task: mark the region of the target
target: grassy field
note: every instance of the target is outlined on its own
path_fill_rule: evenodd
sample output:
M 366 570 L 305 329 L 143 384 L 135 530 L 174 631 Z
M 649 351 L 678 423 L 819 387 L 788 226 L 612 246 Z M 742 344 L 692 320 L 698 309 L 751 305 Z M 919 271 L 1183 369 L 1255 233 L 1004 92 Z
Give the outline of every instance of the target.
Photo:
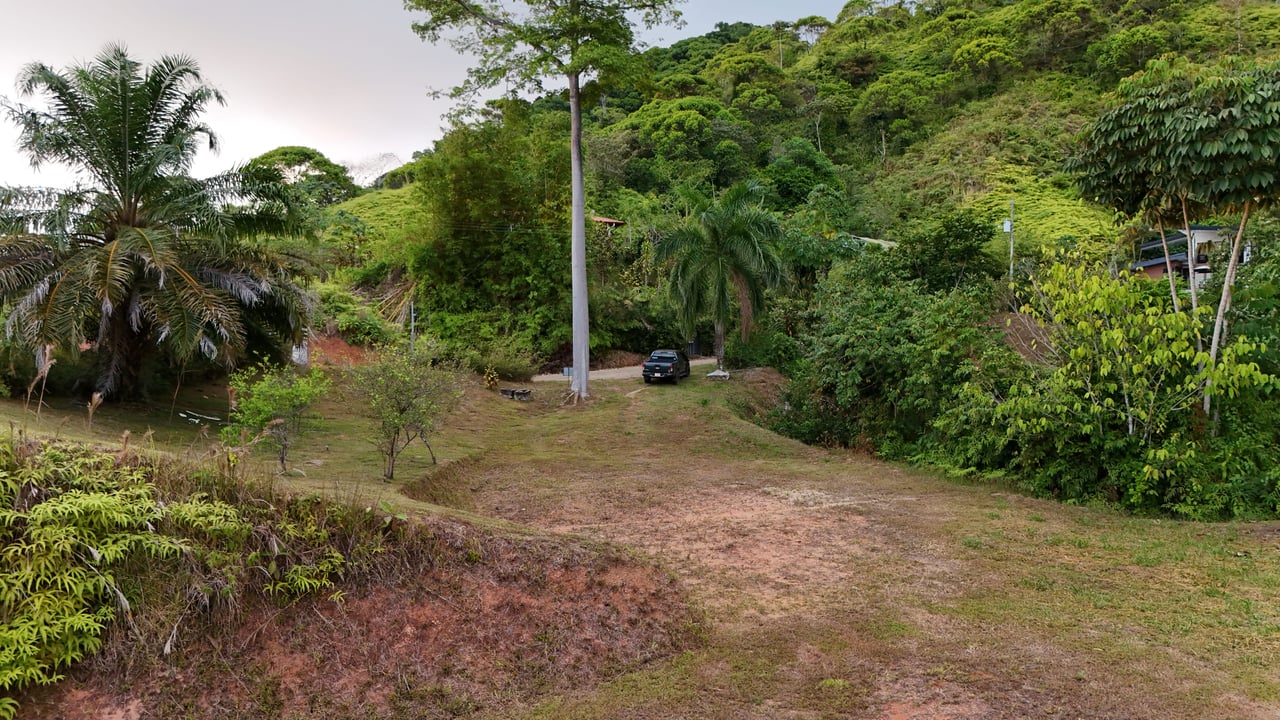
M 447 514 L 494 528 L 575 535 L 620 544 L 654 556 L 689 589 L 704 619 L 698 648 L 597 686 L 552 694 L 539 704 L 487 714 L 508 718 L 1276 718 L 1280 712 L 1280 523 L 1208 525 L 1128 517 L 1102 507 L 1070 507 L 1022 496 L 1010 488 L 960 483 L 849 452 L 805 447 L 745 422 L 730 409 L 738 397 L 771 380 L 750 372 L 724 384 L 694 378 L 677 386 L 643 386 L 638 378 L 595 383 L 595 397 L 584 406 L 561 407 L 558 384 L 539 384 L 532 403 L 509 402 L 477 387 L 433 443 L 442 465 L 432 466 L 424 449 L 410 450 L 394 483 L 383 482 L 367 424 L 339 393 L 324 402 L 321 420 L 292 453 L 294 472 L 278 481 L 294 489 L 393 505 L 408 513 Z M 211 457 L 210 442 L 171 409 L 103 407 L 89 430 L 83 409 L 53 404 L 38 421 L 18 403 L 0 407 L 13 428 L 113 444 L 128 428 L 132 440 L 196 458 Z M 174 407 L 216 415 L 226 408 L 216 388 L 190 388 L 180 395 Z

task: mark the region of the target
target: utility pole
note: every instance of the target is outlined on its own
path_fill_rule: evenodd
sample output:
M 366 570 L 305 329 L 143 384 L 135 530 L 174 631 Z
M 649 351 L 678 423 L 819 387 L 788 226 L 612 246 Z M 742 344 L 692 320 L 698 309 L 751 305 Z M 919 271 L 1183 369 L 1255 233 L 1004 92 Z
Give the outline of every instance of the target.
M 1009 282 L 1012 283 L 1014 278 L 1014 228 L 1015 206 L 1015 201 L 1010 199 L 1010 211 L 1008 220 L 1005 223 L 1005 229 L 1009 235 Z

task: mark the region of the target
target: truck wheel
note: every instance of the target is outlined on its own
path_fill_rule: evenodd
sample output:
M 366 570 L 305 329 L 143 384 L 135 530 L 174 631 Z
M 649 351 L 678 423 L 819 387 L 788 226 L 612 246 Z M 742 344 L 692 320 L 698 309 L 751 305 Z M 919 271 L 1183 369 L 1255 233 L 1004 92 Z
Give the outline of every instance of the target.
M 650 384 L 651 382 L 651 378 L 647 376 L 643 377 L 644 384 Z

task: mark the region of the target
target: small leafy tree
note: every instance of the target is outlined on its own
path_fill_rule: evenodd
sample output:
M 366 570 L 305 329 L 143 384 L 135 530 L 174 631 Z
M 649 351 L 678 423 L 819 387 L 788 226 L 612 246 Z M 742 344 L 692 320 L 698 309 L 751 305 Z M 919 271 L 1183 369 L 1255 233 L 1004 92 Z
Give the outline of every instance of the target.
M 289 368 L 264 364 L 234 373 L 229 383 L 237 402 L 232 413 L 232 424 L 223 429 L 223 438 L 229 442 L 234 442 L 246 432 L 255 435 L 262 433 L 276 450 L 281 473 L 286 473 L 288 452 L 305 421 L 307 410 L 329 389 L 330 383 L 318 369 L 302 372 Z
M 1147 71 L 1121 83 L 1111 108 L 1084 130 L 1082 153 L 1070 163 L 1085 195 L 1126 213 L 1141 212 L 1160 221 L 1171 210 L 1181 210 L 1188 237 L 1193 207 L 1202 214 L 1238 215 L 1240 219 L 1226 264 L 1206 362 L 1217 362 L 1228 340 L 1228 320 L 1244 245 L 1244 233 L 1252 213 L 1273 207 L 1280 187 L 1280 172 L 1276 171 L 1275 148 L 1280 139 L 1280 113 L 1275 112 L 1280 92 L 1280 63 L 1250 63 L 1228 60 L 1217 66 L 1201 67 L 1168 56 L 1148 65 Z M 1206 385 L 1202 394 L 1202 408 L 1207 416 L 1214 392 Z M 1192 314 L 1198 311 L 1195 282 L 1191 284 Z
M 426 351 L 412 352 L 404 348 L 388 348 L 375 361 L 352 370 L 352 388 L 366 405 L 366 410 L 377 424 L 374 444 L 385 458 L 384 479 L 394 479 L 396 459 L 416 438 L 426 446 L 434 464 L 436 459 L 428 438 L 443 417 L 456 407 L 463 395 L 458 369 L 439 362 Z

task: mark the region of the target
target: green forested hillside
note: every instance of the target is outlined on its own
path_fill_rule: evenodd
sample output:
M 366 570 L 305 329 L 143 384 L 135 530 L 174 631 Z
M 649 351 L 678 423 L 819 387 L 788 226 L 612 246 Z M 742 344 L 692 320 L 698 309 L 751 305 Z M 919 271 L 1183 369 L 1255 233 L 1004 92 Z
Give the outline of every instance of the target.
M 724 23 L 711 33 L 647 51 L 649 81 L 638 87 L 592 86 L 587 146 L 591 206 L 599 213 L 651 227 L 661 225 L 663 210 L 678 214 L 677 189 L 694 188 L 707 194 L 753 176 L 772 187 L 771 207 L 787 215 L 804 209 L 809 192 L 818 182 L 843 192 L 851 211 L 831 228 L 863 236 L 895 238 L 951 207 L 973 207 L 994 218 L 1004 217 L 1011 199 L 1017 204 L 1019 234 L 1037 243 L 1106 234 L 1111 214 L 1083 205 L 1060 167 L 1075 132 L 1100 110 L 1102 95 L 1148 60 L 1171 51 L 1204 62 L 1229 54 L 1270 58 L 1280 37 L 1280 9 L 1269 3 L 1076 3 L 1051 0 L 1007 3 L 941 3 L 913 6 L 850 2 L 833 19 L 807 18 L 766 28 Z M 528 136 L 529 153 L 553 158 L 568 142 L 553 126 L 567 121 L 563 99 L 549 95 L 531 105 L 532 124 L 548 130 Z M 515 174 L 532 181 L 529 169 L 496 162 L 493 175 L 466 179 L 468 183 L 492 182 L 493 197 L 513 198 Z M 481 113 L 458 125 L 428 158 L 448 153 L 464 136 L 504 122 L 499 113 Z M 564 209 L 567 183 L 548 184 L 540 200 L 549 219 Z
M 644 52 L 644 80 L 619 86 L 597 79 L 584 87 L 588 214 L 597 216 L 590 233 L 593 352 L 646 349 L 698 337 L 709 348 L 713 316 L 691 327 L 671 293 L 660 247 L 678 228 L 695 225 L 729 187 L 750 182 L 784 227 L 778 250 L 791 279 L 738 321 L 728 349 L 731 364 L 773 364 L 793 377 L 787 411 L 772 419 L 775 427 L 813 442 L 868 446 L 890 456 L 933 462 L 962 473 L 1013 474 L 1035 490 L 1065 498 L 1103 498 L 1131 506 L 1205 517 L 1275 511 L 1275 480 L 1243 481 L 1270 456 L 1273 371 L 1266 349 L 1270 281 L 1250 280 L 1243 305 L 1232 306 L 1219 273 L 1185 306 L 1157 284 L 1115 275 L 1134 258 L 1134 238 L 1154 231 L 1151 222 L 1085 201 L 1066 161 L 1082 149 L 1076 138 L 1117 99 L 1117 84 L 1167 53 L 1191 62 L 1151 77 L 1171 97 L 1202 82 L 1244 82 L 1240 73 L 1271 60 L 1280 42 L 1280 8 L 1261 2 L 1107 3 L 1024 0 L 1006 3 L 846 4 L 835 18 L 809 17 L 762 27 L 725 22 L 710 33 Z M 536 99 L 498 99 L 457 119 L 443 140 L 394 175 L 416 180 L 398 196 L 415 199 L 423 233 L 377 258 L 362 279 L 397 276 L 431 314 L 431 330 L 455 345 L 476 338 L 563 364 L 569 324 L 567 101 L 554 92 Z M 1241 206 L 1191 196 L 1196 221 L 1235 223 Z M 1214 316 L 1229 310 L 1254 330 L 1254 338 L 1216 334 Z M 1054 332 L 1068 316 L 1083 327 L 1110 327 L 1121 317 L 1134 321 L 1100 336 Z M 1187 150 L 1216 152 L 1241 142 L 1229 134 L 1221 141 L 1187 139 Z M 1011 267 L 1005 221 L 1012 209 L 1016 267 Z M 1184 483 L 1204 472 L 1222 486 Z M 1004 325 L 1018 343 L 1003 342 L 994 330 Z M 1207 129 L 1231 113 L 1196 120 Z M 1257 153 L 1274 153 L 1261 134 Z M 888 240 L 889 252 L 863 243 Z M 1169 212 L 1168 228 L 1186 220 Z M 1012 286 L 992 282 L 1010 272 Z M 1250 278 L 1273 276 L 1262 266 Z
M 1044 246 L 1095 240 L 1109 244 L 1116 234 L 1111 211 L 1084 203 L 1062 165 L 1081 126 L 1101 110 L 1104 94 L 1150 59 L 1171 51 L 1205 63 L 1230 53 L 1269 58 L 1280 40 L 1280 8 L 1261 2 L 1103 3 L 1027 0 L 1009 3 L 846 4 L 835 18 L 810 17 L 766 27 L 724 22 L 711 33 L 645 52 L 645 81 L 624 86 L 587 83 L 586 146 L 589 214 L 623 220 L 625 229 L 597 226 L 590 253 L 596 276 L 596 349 L 632 344 L 639 350 L 656 338 L 650 329 L 665 316 L 649 296 L 662 285 L 647 246 L 696 206 L 695 196 L 709 197 L 737 182 L 755 179 L 768 189 L 767 204 L 789 224 L 793 255 L 806 254 L 821 265 L 842 252 L 838 237 L 855 236 L 902 240 L 956 209 L 969 209 L 997 228 L 1015 205 L 1015 234 L 1024 255 Z M 525 338 L 519 343 L 545 356 L 566 338 L 563 288 L 567 287 L 567 103 L 554 93 L 535 100 L 498 100 L 455 121 L 446 137 L 392 177 L 418 179 L 411 186 L 375 192 L 337 207 L 365 223 L 358 230 L 389 241 L 372 259 L 382 273 L 403 270 L 430 309 L 483 323 Z M 1008 238 L 1001 233 L 986 249 L 1004 255 Z

